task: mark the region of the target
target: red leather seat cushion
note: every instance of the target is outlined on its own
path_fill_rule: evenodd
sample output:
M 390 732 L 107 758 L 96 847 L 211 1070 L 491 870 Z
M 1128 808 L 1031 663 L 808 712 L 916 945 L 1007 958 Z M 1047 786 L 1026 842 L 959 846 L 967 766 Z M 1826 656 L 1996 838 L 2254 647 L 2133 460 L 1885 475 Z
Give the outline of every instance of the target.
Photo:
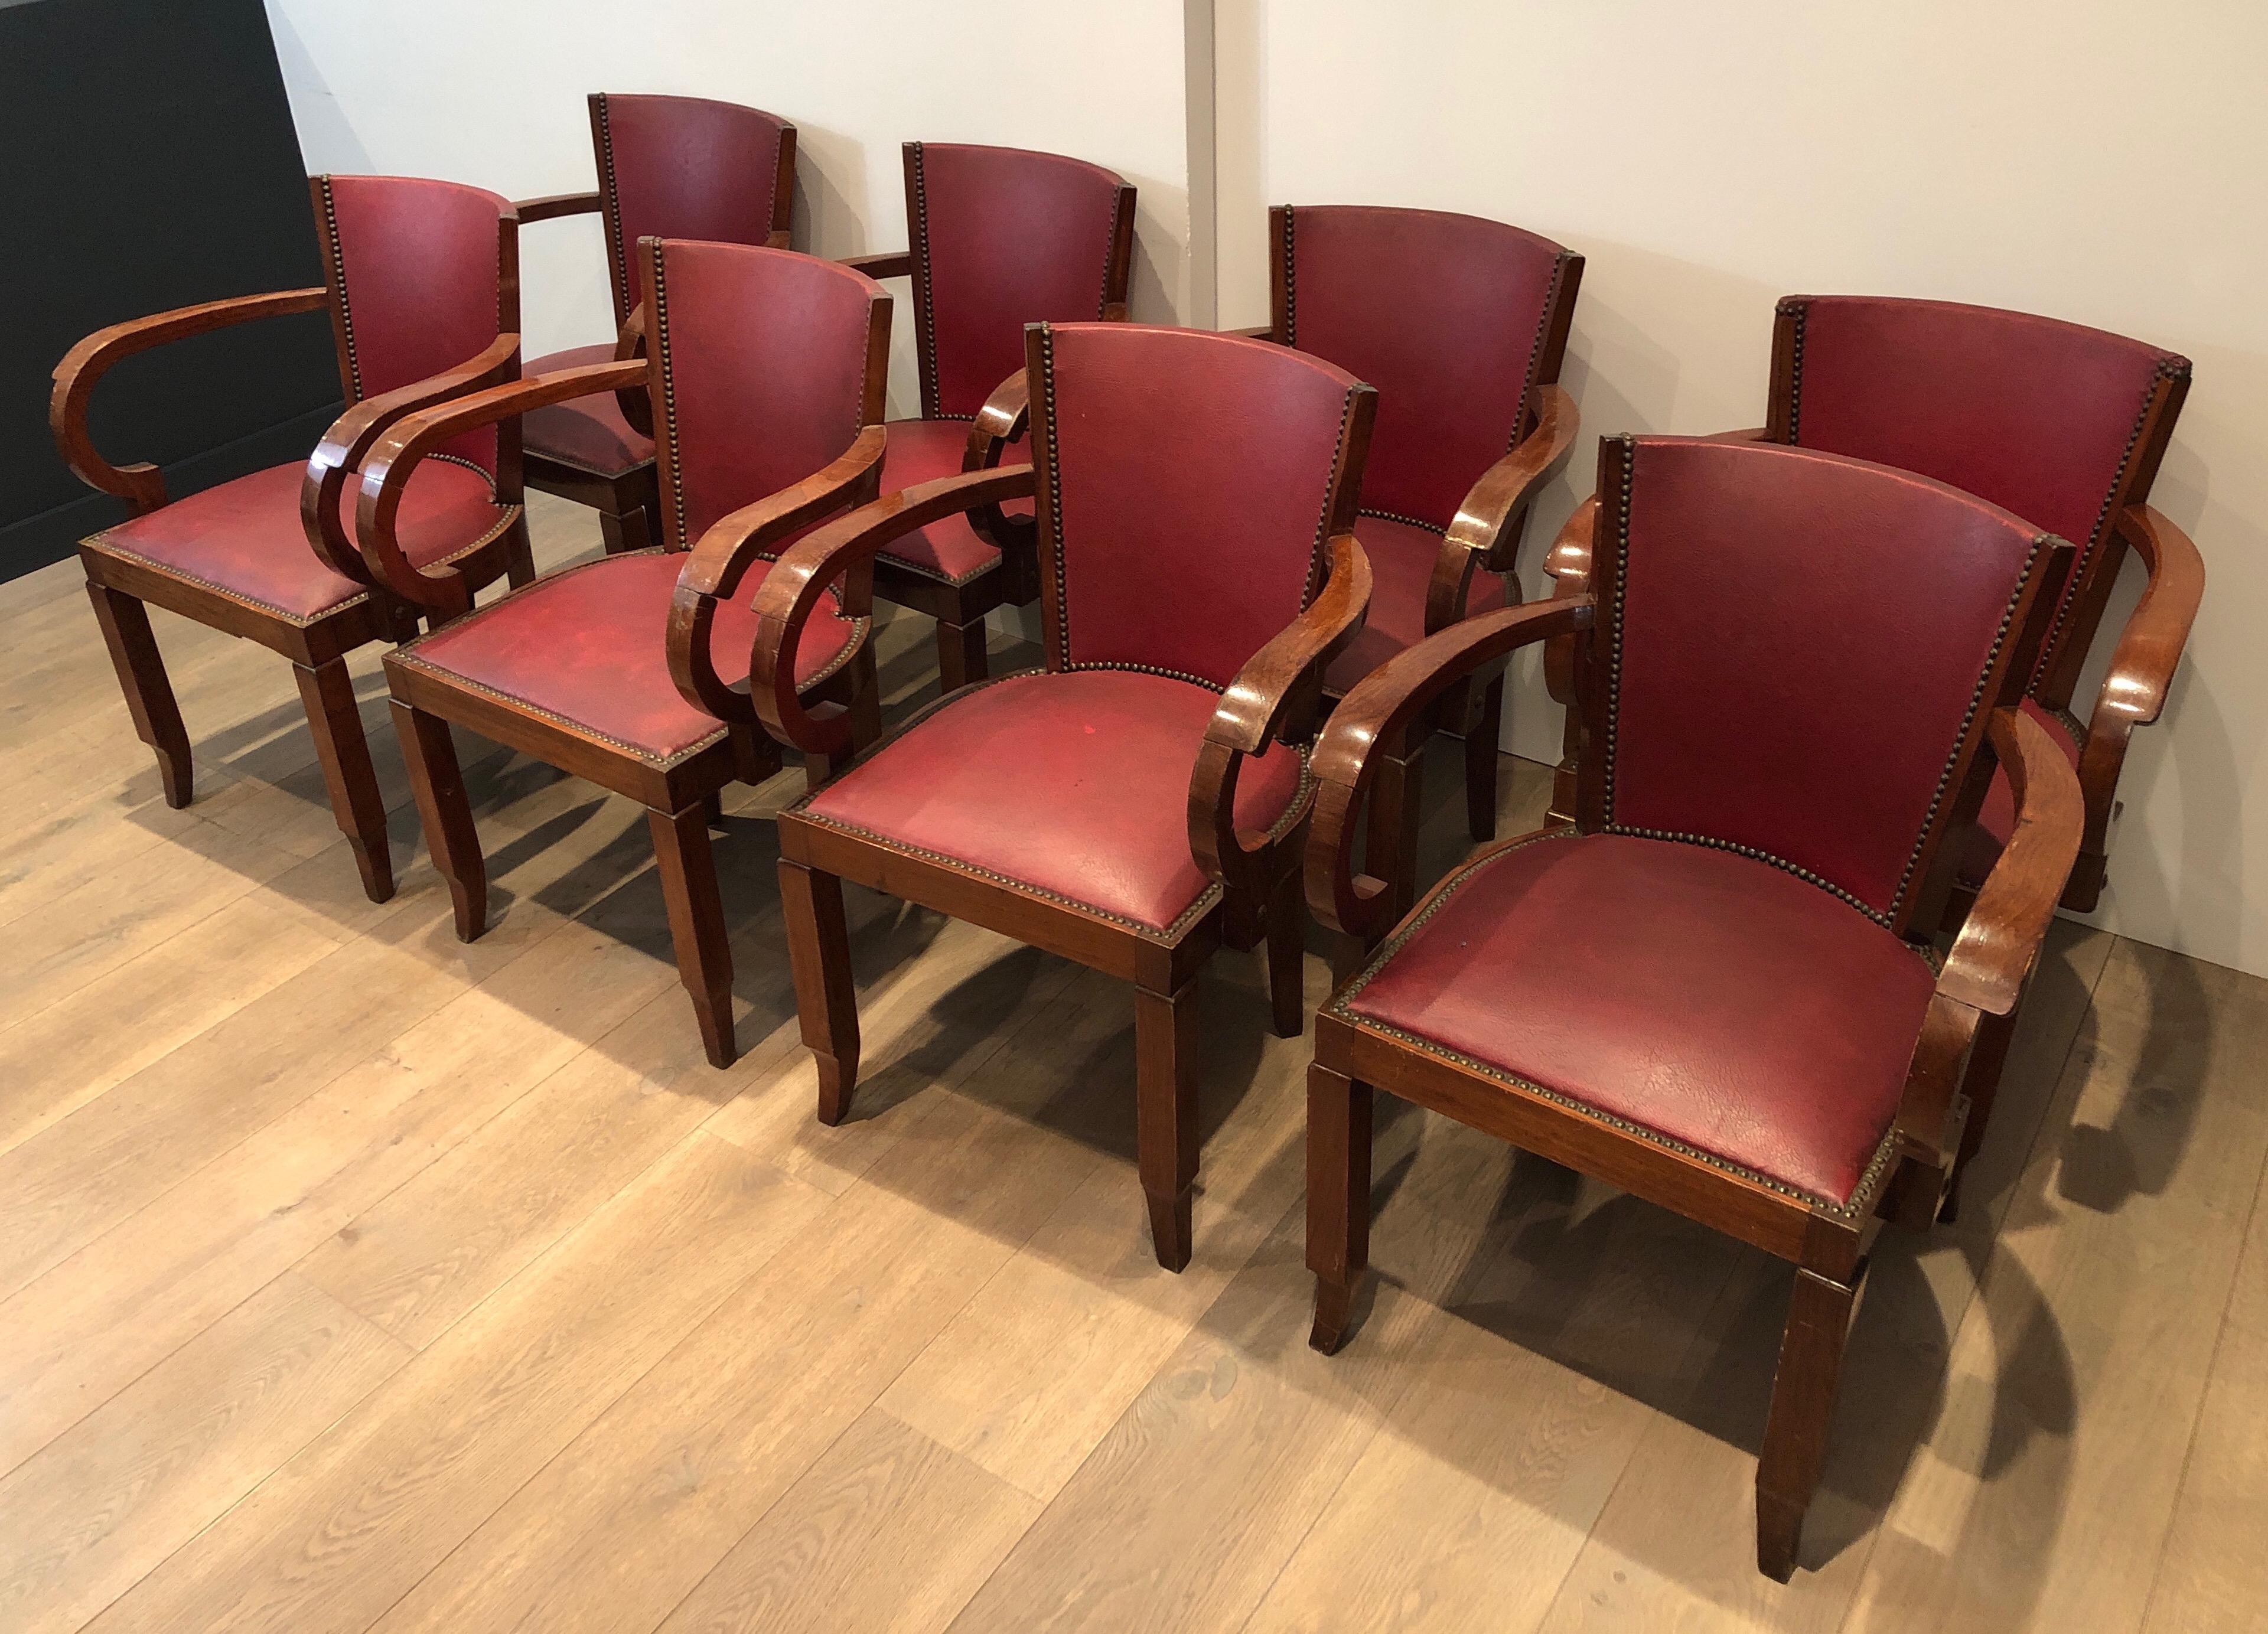
M 133 558 L 296 622 L 306 622 L 361 599 L 366 587 L 339 575 L 316 556 L 306 537 L 298 510 L 305 464 L 290 464 L 261 470 L 187 497 L 93 537 L 95 548 Z M 397 518 L 397 536 L 409 560 L 421 566 L 444 561 L 497 536 L 518 514 L 518 508 L 496 504 L 487 476 L 454 461 L 430 459 L 418 463 L 407 486 Z M 353 536 L 357 487 L 350 481 L 342 492 L 341 512 L 349 539 Z
M 1613 835 L 1538 839 L 1473 865 L 1340 1007 L 1799 1192 L 1840 1204 L 1851 1196 L 1895 1115 L 1934 982 L 1927 965 L 1898 938 L 1825 891 L 1770 865 L 1710 847 Z
M 886 458 L 880 482 L 885 494 L 960 473 L 971 425 L 968 421 L 912 419 L 887 422 Z M 977 536 L 964 513 L 939 520 L 892 542 L 881 554 L 891 560 L 953 583 L 966 582 L 999 562 L 1000 552 Z M 1027 438 L 1012 445 L 1003 456 L 1004 466 L 1027 462 L 1031 454 Z M 1034 512 L 1030 501 L 1015 501 L 1002 506 L 1006 515 L 1028 519 Z
M 551 575 L 401 650 L 399 659 L 457 679 L 596 733 L 649 760 L 666 762 L 704 745 L 725 729 L 721 721 L 683 700 L 668 673 L 665 629 L 673 592 L 686 558 L 682 554 L 649 551 L 613 556 Z M 738 601 L 718 605 L 711 635 L 714 667 L 728 685 L 747 677 L 756 620 L 748 607 L 770 564 L 761 561 L 753 565 Z M 799 681 L 814 681 L 845 655 L 859 632 L 858 622 L 824 612 L 809 621 L 796 658 Z
M 1977 821 L 1963 843 L 1959 875 L 1962 883 L 1972 888 L 1981 884 L 2004 849 L 2014 821 L 2014 797 L 2004 771 L 1996 770 Z M 2081 745 L 2073 739 L 2069 725 L 2028 696 L 2021 701 L 2021 710 L 2046 729 L 2049 736 L 2077 769 Z
M 1027 673 L 953 693 L 801 805 L 804 814 L 1012 880 L 1153 930 L 1170 927 L 1208 888 L 1189 846 L 1187 806 L 1191 775 L 1217 695 L 1195 684 L 1126 669 Z M 1285 818 L 1301 792 L 1305 768 L 1297 752 L 1277 745 L 1241 771 L 1234 811 L 1238 828 L 1266 832 Z
M 1330 665 L 1326 683 L 1332 691 L 1342 695 L 1394 656 L 1423 639 L 1426 595 L 1443 536 L 1430 530 L 1375 516 L 1362 515 L 1353 529 L 1369 560 L 1373 575 L 1372 601 L 1364 628 Z M 1504 582 L 1497 574 L 1476 571 L 1468 590 L 1467 614 L 1487 611 L 1505 605 Z
M 610 392 L 581 397 L 533 410 L 522 417 L 524 451 L 608 477 L 623 475 L 655 457 L 652 441 L 632 429 L 622 414 L 615 394 Z M 615 348 L 610 344 L 572 349 L 540 357 L 525 364 L 522 374 L 529 376 L 608 363 L 614 358 Z

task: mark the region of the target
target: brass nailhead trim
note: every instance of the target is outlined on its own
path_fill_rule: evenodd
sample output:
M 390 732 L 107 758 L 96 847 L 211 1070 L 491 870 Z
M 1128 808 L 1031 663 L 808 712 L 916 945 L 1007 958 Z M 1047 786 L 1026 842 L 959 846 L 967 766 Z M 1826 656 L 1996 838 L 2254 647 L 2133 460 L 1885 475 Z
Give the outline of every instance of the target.
M 679 444 L 672 357 L 668 340 L 663 254 L 660 241 L 656 239 L 651 255 L 655 301 L 650 342 L 659 365 L 662 382 L 665 442 L 657 440 L 657 454 L 666 445 L 667 457 L 657 469 L 666 467 L 668 480 L 666 484 L 677 548 L 689 548 Z
M 618 326 L 637 305 L 629 253 L 630 247 L 623 240 L 620 214 L 615 158 L 612 144 L 608 96 L 604 92 L 596 94 L 598 142 L 604 226 L 612 268 L 618 278 Z
M 1446 527 L 1410 516 L 1381 509 L 1366 507 L 1359 510 L 1358 515 L 1391 521 L 1441 536 L 1446 534 Z
M 1288 348 L 1297 349 L 1296 320 L 1294 235 L 1294 208 L 1287 204 L 1283 209 L 1283 232 L 1281 248 L 1284 275 L 1285 308 L 1284 313 L 1285 331 L 1284 343 Z
M 930 272 L 930 244 L 926 203 L 926 186 L 923 143 L 909 144 L 912 170 L 912 242 L 916 247 L 912 266 L 919 308 L 919 341 L 928 364 L 923 406 L 924 418 L 940 418 L 941 393 L 938 375 L 933 298 Z
M 342 333 L 344 336 L 350 386 L 357 402 L 363 398 L 362 377 L 347 290 L 346 266 L 335 209 L 332 178 L 327 173 L 320 178 L 325 220 L 324 225 L 336 280 L 336 293 Z
M 1514 850 L 1542 842 L 1582 837 L 1573 828 L 1564 828 L 1548 830 L 1491 851 L 1468 863 L 1440 888 L 1425 908 L 1380 948 L 1362 971 L 1329 1006 L 1330 1013 L 1359 1027 L 1388 1036 L 1477 1075 L 1503 1083 L 1565 1109 L 1843 1219 L 1854 1218 L 1858 1201 L 1868 1196 L 1895 1152 L 1897 1130 L 1894 1117 L 1848 1198 L 1838 1200 L 1813 1194 L 1641 1124 L 1530 1080 L 1419 1034 L 1352 1011 L 1351 1001 L 1448 902 L 1490 863 Z
M 1808 303 L 1798 298 L 1784 298 L 1776 305 L 1776 313 L 1793 317 L 1788 411 L 1788 445 L 1800 445 L 1800 422 L 1802 372 Z
M 1506 452 L 1509 453 L 1519 445 L 1527 429 L 1527 416 L 1536 402 L 1542 354 L 1557 307 L 1570 254 L 1563 249 L 1555 258 L 1553 269 L 1539 315 L 1523 386 L 1521 402 Z

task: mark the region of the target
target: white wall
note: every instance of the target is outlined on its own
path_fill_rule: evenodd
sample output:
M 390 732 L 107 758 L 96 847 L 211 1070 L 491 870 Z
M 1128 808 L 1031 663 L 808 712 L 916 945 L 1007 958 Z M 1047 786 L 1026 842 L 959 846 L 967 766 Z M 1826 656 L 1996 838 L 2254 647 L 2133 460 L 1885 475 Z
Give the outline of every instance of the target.
M 1593 432 L 1715 431 L 1761 422 L 1774 298 L 1798 291 L 1926 296 L 2023 308 L 2116 330 L 2183 352 L 2196 362 L 2194 386 L 2154 499 L 2198 541 L 2210 574 L 2206 604 L 2164 721 L 2135 735 L 2102 920 L 2136 937 L 2268 975 L 2268 822 L 2253 794 L 2268 726 L 2268 105 L 2258 82 L 2268 52 L 2268 10 L 2255 0 L 1909 0 L 1867 6 L 1743 0 L 1484 4 L 1440 0 L 1218 0 L 1220 316 L 1226 325 L 1265 321 L 1264 207 L 1270 202 L 1361 202 L 1445 208 L 1497 217 L 1555 237 L 1588 257 L 1565 381 L 1581 403 L 1587 437 L 1528 536 L 1531 564 L 1594 476 Z M 1553 759 L 1559 718 L 1531 679 L 1512 701 L 1513 747 Z
M 1049 0 L 267 0 L 287 88 L 309 169 L 420 174 L 474 182 L 513 197 L 589 189 L 596 184 L 585 96 L 593 90 L 703 94 L 764 107 L 799 127 L 795 247 L 828 256 L 902 248 L 907 243 L 900 144 L 908 139 L 992 143 L 1064 152 L 1114 168 L 1139 190 L 1131 301 L 1137 317 L 1170 322 L 1187 313 L 1191 280 L 1182 4 L 1161 0 L 1126 8 L 1049 4 Z M 604 251 L 595 217 L 534 225 L 523 232 L 523 322 L 531 354 L 606 339 L 612 329 Z M 893 411 L 917 412 L 908 285 L 895 283 Z

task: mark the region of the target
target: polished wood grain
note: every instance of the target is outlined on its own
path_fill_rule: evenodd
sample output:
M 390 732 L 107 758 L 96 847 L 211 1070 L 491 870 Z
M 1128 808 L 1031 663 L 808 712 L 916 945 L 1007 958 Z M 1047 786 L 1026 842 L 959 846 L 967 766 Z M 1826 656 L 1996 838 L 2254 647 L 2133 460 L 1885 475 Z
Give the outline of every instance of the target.
M 1114 980 L 853 887 L 844 892 L 863 1030 L 861 1108 L 838 1129 L 817 1125 L 782 941 L 770 818 L 801 774 L 728 791 L 717 851 L 745 1053 L 719 1075 L 686 1024 L 643 808 L 458 731 L 463 779 L 507 910 L 478 944 L 460 945 L 400 777 L 385 777 L 401 886 L 383 908 L 363 900 L 282 666 L 159 612 L 151 620 L 211 745 L 196 806 L 172 811 L 122 710 L 41 717 L 21 702 L 107 681 L 69 566 L 1 586 L 0 691 L 0 1108 L 22 1112 L 1 1151 L 0 1437 L 0 1626 L 640 1629 L 675 1626 L 1253 1629 L 1977 1629 L 2166 1634 L 2250 1629 L 2264 1588 L 2255 1540 L 2268 1305 L 2267 1130 L 2253 1088 L 2268 1033 L 2268 984 L 2061 922 L 2051 926 L 1957 1222 L 1876 1245 L 1796 1581 L 1763 1579 L 1743 1527 L 1787 1284 L 1769 1257 L 1432 1115 L 1380 1103 L 1369 1309 L 1338 1357 L 1314 1355 L 1302 1253 L 1306 1041 L 1272 1038 L 1257 964 L 1215 960 L 1200 983 L 1211 1056 L 1197 1078 L 1202 1230 L 1179 1277 L 1158 1272 L 1137 1211 L 1130 1010 Z M 877 637 L 893 713 L 934 688 L 927 622 L 905 619 Z M 601 548 L 590 511 L 539 496 L 533 534 L 547 567 Z M 1454 767 L 1429 787 L 1420 881 L 1463 852 Z M 1543 821 L 1549 772 L 1506 759 L 1498 808 L 1508 833 Z M 365 732 L 387 741 L 373 653 L 350 659 Z M 146 1036 L 100 1036 L 96 1012 L 146 993 Z M 1320 937 L 1304 963 L 1310 1006 L 1329 986 Z M 272 822 L 282 850 L 221 821 Z

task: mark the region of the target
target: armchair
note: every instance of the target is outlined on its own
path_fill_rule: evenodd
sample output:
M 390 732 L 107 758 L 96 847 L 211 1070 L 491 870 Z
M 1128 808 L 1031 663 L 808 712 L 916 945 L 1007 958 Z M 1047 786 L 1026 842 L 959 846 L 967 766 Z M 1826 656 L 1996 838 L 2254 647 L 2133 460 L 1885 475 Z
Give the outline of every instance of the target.
M 1759 1567 L 1785 1581 L 1799 1558 L 1802 1519 L 1818 1480 L 1847 1328 L 1880 1212 L 1926 1226 L 1958 1152 L 1980 1027 L 2015 1007 L 2081 833 L 2078 780 L 2038 721 L 2018 709 L 2069 550 L 1998 508 L 1940 485 L 1833 455 L 1682 439 L 1616 438 L 1602 443 L 1588 590 L 1469 620 L 1397 657 L 1353 688 L 1334 714 L 1312 760 L 1322 791 L 1307 861 L 1307 897 L 1319 916 L 1375 946 L 1318 1016 L 1309 1089 L 1308 1264 L 1318 1278 L 1313 1345 L 1335 1351 L 1351 1330 L 1367 1262 L 1373 1088 L 1429 1107 L 1793 1262 L 1796 1283 L 1756 1475 Z M 1538 639 L 1572 644 L 1589 731 L 1576 821 L 1480 849 L 1384 937 L 1383 883 L 1352 872 L 1354 832 L 1395 732 L 1439 695 Z M 1940 853 L 1975 809 L 1997 757 L 2016 803 L 2009 839 L 1941 968 L 1928 943 L 1943 885 Z
M 588 98 L 598 189 L 521 202 L 516 208 L 523 224 L 591 213 L 601 217 L 618 341 L 551 353 L 527 363 L 527 374 L 549 374 L 636 357 L 638 344 L 637 245 L 647 236 L 787 248 L 797 150 L 797 129 L 777 115 L 734 104 L 688 96 L 594 93 Z M 639 389 L 618 394 L 588 394 L 531 409 L 522 420 L 526 484 L 596 509 L 607 551 L 625 552 L 658 546 L 665 534 L 655 469 L 652 425 Z
M 983 409 L 1005 379 L 1022 369 L 1022 330 L 1027 322 L 1125 319 L 1136 190 L 1103 168 L 1055 154 L 967 144 L 908 143 L 903 148 L 909 249 L 853 258 L 845 263 L 875 279 L 911 279 L 920 417 L 890 421 L 884 490 L 919 486 L 962 470 L 995 465 L 1023 426 L 990 423 Z M 935 618 L 941 692 L 986 677 L 985 615 L 997 607 L 1031 603 L 1042 592 L 1031 508 L 1013 501 L 983 513 L 952 512 L 896 539 L 872 561 L 875 594 Z
M 1934 477 L 2006 508 L 2074 544 L 2073 561 L 2047 587 L 2052 616 L 2021 705 L 2078 770 L 2086 811 L 2085 834 L 2060 903 L 2077 913 L 2095 909 L 2104 885 L 2121 769 L 2132 730 L 2160 715 L 2204 591 L 2204 563 L 2191 540 L 2146 503 L 2189 386 L 2189 360 L 2115 335 L 2029 314 L 1948 303 L 1876 298 L 1788 297 L 1778 305 L 1767 426 L 1731 435 L 1865 458 Z M 2006 778 L 1993 784 L 1960 840 L 1953 912 L 1964 910 L 2003 844 L 2015 810 Z M 2127 549 L 2141 556 L 2147 586 L 2117 638 L 2087 720 L 2070 708 Z M 1983 1140 L 2014 1018 L 1992 1018 L 1979 1041 L 1965 1145 L 1945 1202 L 1948 1218 L 1957 1203 L 1959 1174 Z M 1553 810 L 1568 813 L 1581 732 L 1572 724 Z M 1571 549 L 1558 564 L 1580 582 L 1580 551 Z
M 645 239 L 638 246 L 645 309 L 656 314 L 647 358 L 574 367 L 490 390 L 401 421 L 365 462 L 355 522 L 369 570 L 394 593 L 453 621 L 387 657 L 392 709 L 430 849 L 451 891 L 459 937 L 471 941 L 486 928 L 486 875 L 449 728 L 453 721 L 645 806 L 681 979 L 691 997 L 709 1060 L 721 1068 L 736 1058 L 731 961 L 708 831 L 725 784 L 770 777 L 781 761 L 749 692 L 750 664 L 764 640 L 759 597 L 779 557 L 814 521 L 874 497 L 881 466 L 889 301 L 871 282 L 833 264 L 778 249 Z M 404 545 L 401 508 L 434 450 L 468 434 L 557 402 L 643 387 L 652 412 L 666 534 L 662 548 L 606 556 L 551 575 L 469 615 L 466 585 L 445 566 L 419 561 Z M 813 782 L 880 730 L 866 581 L 855 572 L 816 584 L 777 682 L 838 747 L 807 762 Z
M 1469 216 L 1400 208 L 1277 206 L 1270 213 L 1271 325 L 1255 335 L 1330 360 L 1378 387 L 1382 400 L 1355 530 L 1371 560 L 1376 591 L 1368 623 L 1333 665 L 1325 685 L 1338 696 L 1397 653 L 1468 617 L 1520 600 L 1513 570 L 1531 503 L 1570 459 L 1580 424 L 1574 401 L 1557 384 L 1583 269 L 1583 257 L 1517 227 Z M 1395 911 L 1407 909 L 1414 889 L 1424 744 L 1438 730 L 1463 735 L 1468 826 L 1476 843 L 1494 835 L 1503 690 L 1501 666 L 1470 686 L 1451 687 L 1428 711 L 1401 726 L 1404 738 L 1381 764 L 1368 845 L 1371 873 L 1388 881 Z
M 1299 1033 L 1303 928 L 1298 865 L 1312 791 L 1305 751 L 1325 666 L 1359 629 L 1371 585 L 1351 522 L 1374 394 L 1335 367 L 1249 341 L 1099 321 L 1027 330 L 1033 461 L 917 483 L 815 532 L 789 552 L 760 591 L 753 699 L 768 728 L 807 752 L 833 756 L 851 746 L 846 723 L 806 713 L 787 673 L 823 584 L 876 562 L 891 544 L 946 517 L 1028 497 L 1037 502 L 1045 667 L 954 689 L 781 816 L 781 877 L 803 1039 L 818 1057 L 821 1122 L 843 1118 L 857 1080 L 859 1036 L 840 887 L 844 878 L 968 920 L 1135 983 L 1138 1162 L 1160 1263 L 1178 1271 L 1189 1259 L 1198 1136 L 1196 1111 L 1197 975 L 1218 944 L 1266 945 L 1275 1027 Z
M 134 516 L 79 545 L 93 608 L 139 736 L 155 752 L 167 804 L 186 806 L 194 792 L 191 747 L 145 609 L 151 604 L 276 651 L 292 663 L 330 802 L 372 901 L 386 902 L 394 890 L 384 810 L 346 666 L 346 654 L 374 640 L 398 641 L 414 631 L 417 608 L 382 586 L 352 546 L 344 513 L 349 480 L 377 439 L 407 415 L 518 375 L 517 222 L 507 202 L 476 188 L 410 178 L 316 176 L 310 187 L 326 269 L 323 286 L 213 302 L 115 325 L 82 340 L 55 368 L 49 426 L 69 467 L 92 487 L 127 500 Z M 86 408 L 99 378 L 121 358 L 174 340 L 265 317 L 319 311 L 330 313 L 347 409 L 306 463 L 270 467 L 169 503 L 159 472 L 150 464 L 114 465 L 92 446 Z M 516 433 L 487 429 L 448 443 L 399 500 L 400 548 L 422 566 L 443 564 L 468 592 L 508 574 L 518 584 L 534 574 L 521 509 Z

